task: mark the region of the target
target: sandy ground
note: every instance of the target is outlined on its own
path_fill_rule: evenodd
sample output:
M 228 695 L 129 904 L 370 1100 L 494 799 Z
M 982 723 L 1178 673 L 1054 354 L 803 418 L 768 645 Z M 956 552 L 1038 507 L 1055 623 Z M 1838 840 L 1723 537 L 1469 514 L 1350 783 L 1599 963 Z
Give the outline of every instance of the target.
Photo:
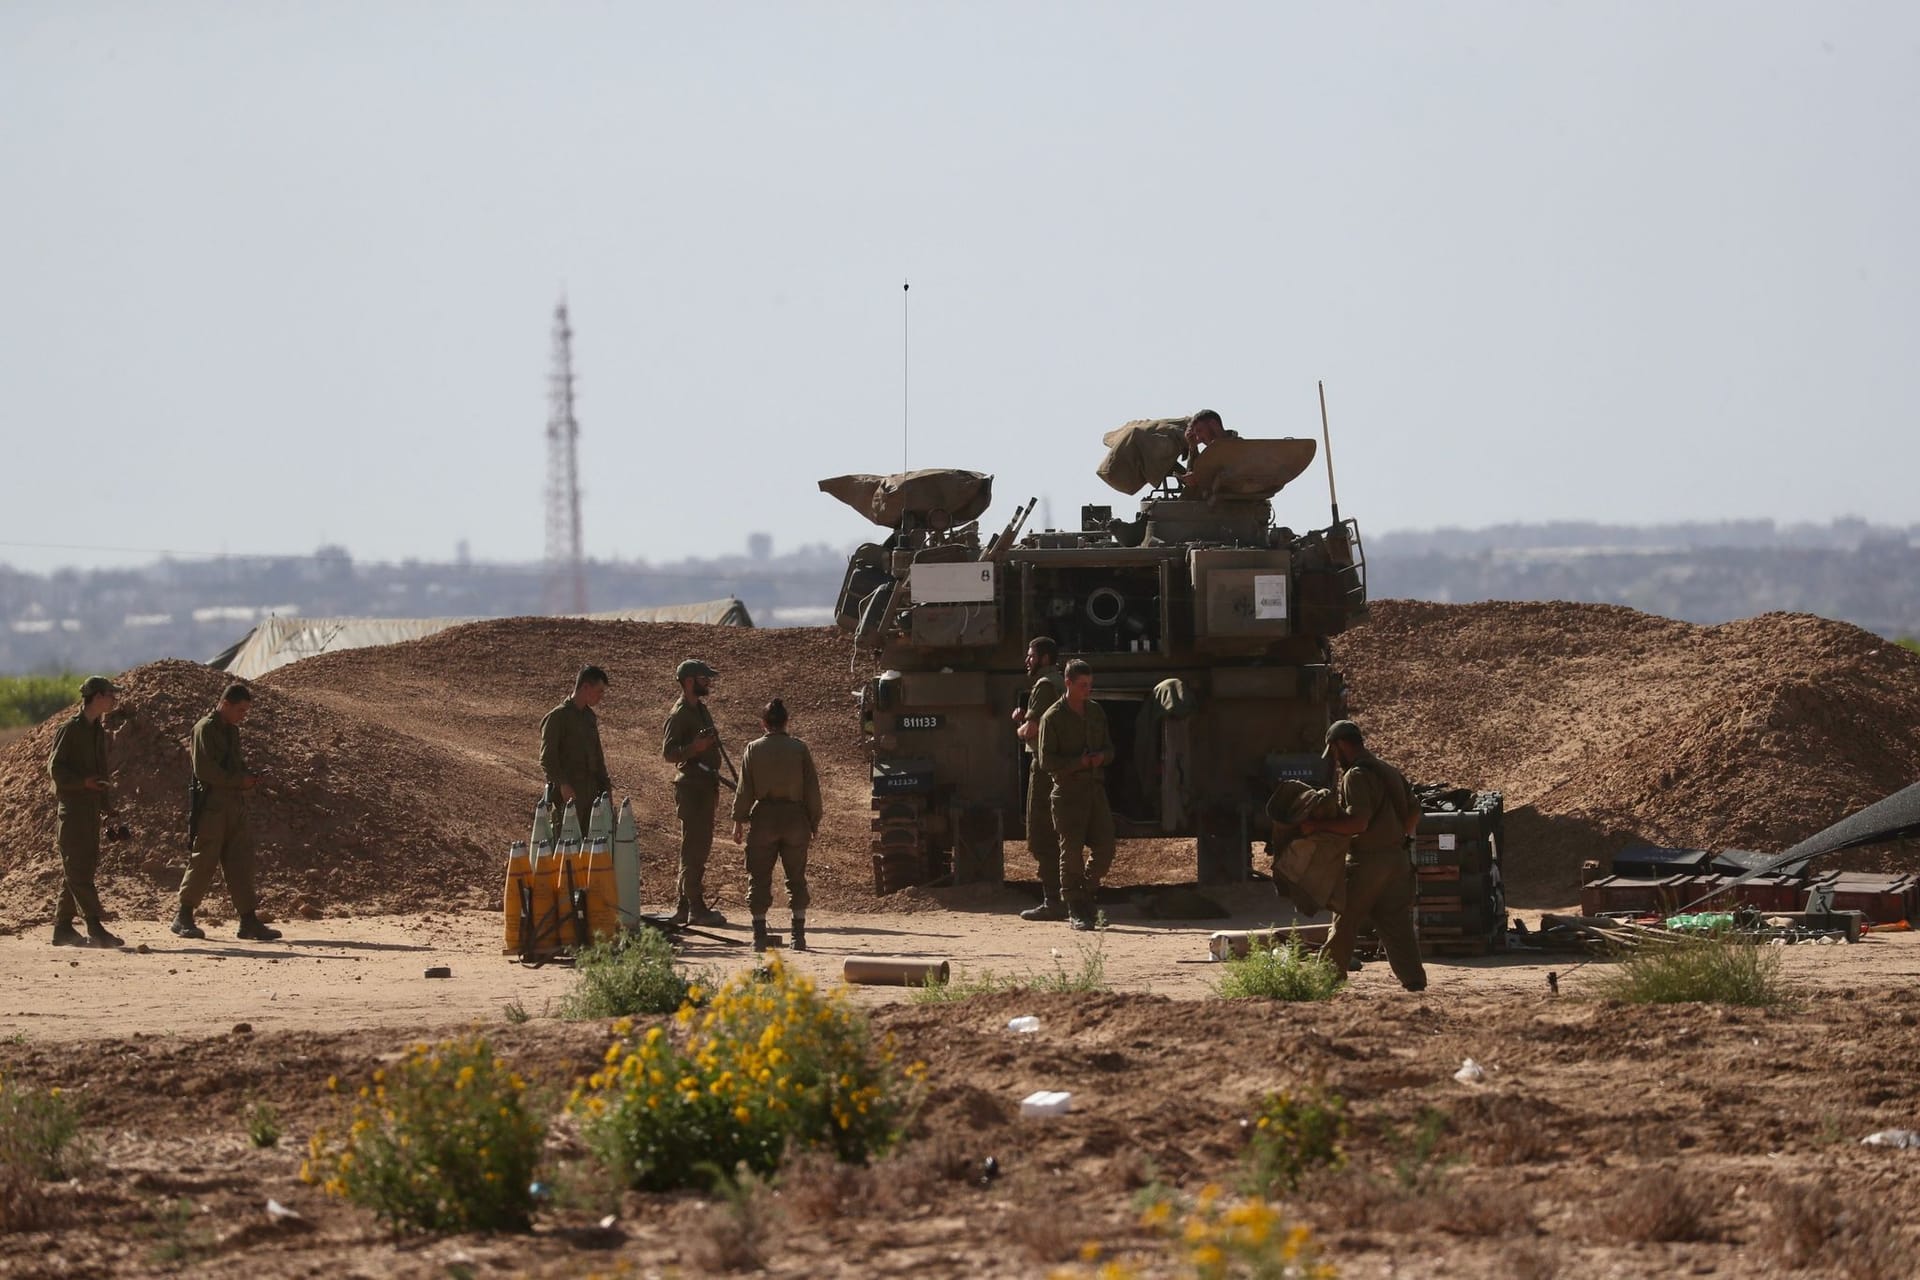
M 281 922 L 287 937 L 270 945 L 233 939 L 230 924 L 209 925 L 207 941 L 182 941 L 154 921 L 118 922 L 126 947 L 116 952 L 51 947 L 40 930 L 0 939 L 0 1034 L 44 1041 L 82 1041 L 126 1035 L 205 1036 L 246 1023 L 255 1031 L 347 1031 L 375 1025 L 439 1030 L 498 1023 L 510 1004 L 537 1016 L 556 1014 L 573 975 L 565 963 L 529 967 L 499 953 L 501 924 L 493 913 L 465 912 L 406 917 Z M 1208 936 L 1215 930 L 1283 927 L 1296 918 L 1275 909 L 1270 887 L 1252 886 L 1214 897 L 1235 908 L 1229 920 L 1156 921 L 1121 903 L 1107 908 L 1109 927 L 1091 935 L 1019 920 L 1015 912 L 1032 901 L 1015 891 L 965 891 L 972 910 L 814 916 L 807 953 L 785 952 L 790 964 L 826 983 L 838 982 L 848 957 L 896 957 L 949 961 L 955 979 L 1079 972 L 1095 950 L 1112 989 L 1193 1001 L 1212 995 L 1221 971 L 1208 957 Z M 1548 971 L 1563 975 L 1563 991 L 1572 996 L 1606 969 L 1575 956 L 1519 953 L 1485 958 L 1429 960 L 1428 1000 L 1544 993 Z M 1878 987 L 1920 980 L 1920 937 L 1879 933 L 1854 946 L 1792 947 L 1785 954 L 1794 977 L 1815 988 Z M 756 964 L 747 928 L 736 923 L 709 932 L 730 942 L 688 935 L 681 952 L 690 967 L 723 977 Z M 1368 965 L 1352 979 L 1355 992 L 1399 993 L 1383 961 Z M 902 1001 L 907 993 L 891 986 L 853 987 L 855 998 L 870 1006 Z M 435 966 L 452 970 L 447 980 L 424 977 Z
M 1920 939 L 1909 933 L 1783 951 L 1797 1001 L 1769 1012 L 1698 1006 L 1632 1007 L 1591 997 L 1604 966 L 1561 955 L 1435 962 L 1425 995 L 1402 993 L 1382 964 L 1370 964 L 1329 1004 L 1302 1006 L 1212 999 L 1207 933 L 1270 923 L 1272 898 L 1248 889 L 1230 921 L 1151 922 L 1120 903 L 1096 937 L 1013 919 L 1018 892 L 979 893 L 959 909 L 817 917 L 815 950 L 792 961 L 826 979 L 851 955 L 936 955 L 977 976 L 1079 968 L 1078 943 L 1099 948 L 1113 994 L 996 993 L 953 1004 L 915 1005 L 899 989 L 860 989 L 880 1029 L 930 1065 L 929 1092 L 910 1141 L 827 1214 L 766 1193 L 763 1273 L 783 1277 L 1045 1275 L 1092 1242 L 1154 1276 L 1183 1274 L 1138 1221 L 1132 1197 L 1150 1179 L 1187 1191 L 1234 1176 L 1248 1109 L 1266 1091 L 1321 1083 L 1349 1100 L 1349 1169 L 1284 1202 L 1288 1218 L 1309 1223 L 1342 1276 L 1789 1275 L 1795 1208 L 1824 1185 L 1840 1207 L 1808 1256 L 1837 1276 L 1907 1275 L 1920 1205 L 1920 1152 L 1869 1150 L 1856 1140 L 1874 1129 L 1920 1126 Z M 0 1276 L 707 1275 L 734 1219 L 703 1197 L 574 1190 L 544 1210 L 532 1235 L 399 1240 L 296 1179 L 300 1144 L 314 1126 L 340 1122 L 325 1079 L 360 1080 L 413 1040 L 477 1026 L 544 1090 L 560 1093 L 598 1062 L 607 1028 L 546 1017 L 571 980 L 563 966 L 528 969 L 499 956 L 495 916 L 466 913 L 293 923 L 283 943 L 178 942 L 154 922 L 122 921 L 127 952 L 55 950 L 35 932 L 0 941 L 0 1072 L 14 1082 L 62 1087 L 80 1101 L 98 1161 L 79 1181 L 51 1189 L 57 1223 L 0 1237 Z M 1054 1122 L 1020 1120 L 1017 1100 L 1040 1087 L 1072 1090 L 1075 1113 Z M 247 1144 L 242 1117 L 259 1100 L 279 1108 L 288 1139 L 266 1151 Z M 752 963 L 747 948 L 693 940 L 688 963 L 720 972 Z M 1647 1215 L 1679 1180 L 1693 1214 L 1672 1240 Z M 1408 1133 L 1435 1116 L 1444 1136 L 1408 1187 Z M 1460 1085 L 1451 1074 L 1470 1055 L 1487 1067 L 1485 1085 Z M 263 1211 L 269 1196 L 304 1215 L 297 1225 L 274 1224 Z M 1039 1035 L 1010 1035 L 1007 1018 L 1038 1014 Z M 1004 1174 L 985 1186 L 976 1174 L 990 1154 Z M 511 1024 L 510 1001 L 534 1016 Z

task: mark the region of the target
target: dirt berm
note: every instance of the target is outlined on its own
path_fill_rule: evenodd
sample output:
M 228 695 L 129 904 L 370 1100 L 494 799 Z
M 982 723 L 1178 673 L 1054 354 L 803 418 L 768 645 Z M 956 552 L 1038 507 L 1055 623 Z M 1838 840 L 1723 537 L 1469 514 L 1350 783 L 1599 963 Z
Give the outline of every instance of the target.
M 1509 839 L 1510 899 L 1520 905 L 1561 904 L 1575 896 L 1578 864 L 1629 840 L 1778 849 L 1920 775 L 1920 657 L 1843 623 L 1782 614 L 1702 628 L 1610 607 L 1566 604 L 1429 605 L 1386 601 L 1336 648 L 1371 743 L 1418 778 L 1502 789 L 1514 814 Z M 866 763 L 851 704 L 850 648 L 838 632 L 515 619 L 479 623 L 406 644 L 320 656 L 265 677 L 244 733 L 252 763 L 270 778 L 251 808 L 268 913 L 400 912 L 496 900 L 506 842 L 525 833 L 535 790 L 537 720 L 567 693 L 571 671 L 593 660 L 613 675 L 601 722 L 617 792 L 633 795 L 642 831 L 644 896 L 651 905 L 667 897 L 676 833 L 659 739 L 679 658 L 700 655 L 721 669 L 713 710 L 735 754 L 758 730 L 757 711 L 771 695 L 783 696 L 819 763 L 829 808 L 809 875 L 822 908 L 856 910 L 871 904 Z M 177 660 L 146 665 L 120 677 L 126 692 L 114 723 L 115 792 L 136 838 L 107 848 L 101 876 L 110 911 L 154 915 L 164 910 L 183 864 L 186 738 L 226 681 L 222 673 Z M 57 882 L 45 761 L 53 733 L 65 712 L 0 752 L 0 929 L 45 922 Z M 737 853 L 721 838 L 711 879 L 737 907 Z M 1009 873 L 1027 871 L 1015 846 Z

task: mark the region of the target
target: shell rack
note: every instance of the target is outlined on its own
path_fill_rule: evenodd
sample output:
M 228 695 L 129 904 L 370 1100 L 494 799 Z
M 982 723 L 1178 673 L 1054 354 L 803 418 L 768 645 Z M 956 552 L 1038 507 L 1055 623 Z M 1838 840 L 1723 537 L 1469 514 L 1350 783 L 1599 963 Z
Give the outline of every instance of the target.
M 1832 911 L 1859 911 L 1869 923 L 1889 924 L 1920 917 L 1920 878 L 1910 874 L 1878 874 L 1826 872 L 1812 875 L 1779 873 L 1762 874 L 1737 883 L 1730 874 L 1610 875 L 1589 880 L 1580 887 L 1581 911 L 1586 918 L 1610 915 L 1659 916 L 1673 915 L 1714 894 L 1711 910 L 1730 910 L 1743 905 L 1767 914 L 1789 914 L 1806 910 L 1809 892 L 1818 887 L 1830 889 Z M 1641 869 L 1645 864 L 1625 861 L 1628 871 Z
M 1417 928 L 1423 956 L 1479 956 L 1503 949 L 1508 926 L 1501 867 L 1504 820 L 1503 794 L 1498 792 L 1479 792 L 1463 798 L 1457 809 L 1423 812 L 1415 836 Z

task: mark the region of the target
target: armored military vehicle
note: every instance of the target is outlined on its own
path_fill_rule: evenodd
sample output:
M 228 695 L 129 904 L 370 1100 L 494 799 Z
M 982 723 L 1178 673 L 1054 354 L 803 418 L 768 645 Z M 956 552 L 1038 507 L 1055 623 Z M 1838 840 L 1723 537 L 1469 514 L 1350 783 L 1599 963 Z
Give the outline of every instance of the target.
M 1105 437 L 1109 451 L 1097 474 L 1122 493 L 1145 492 L 1134 519 L 1116 518 L 1109 505 L 1084 506 L 1077 529 L 1022 532 L 1032 501 L 984 541 L 978 520 L 990 506 L 992 477 L 962 470 L 837 477 L 820 485 L 890 533 L 853 553 L 837 602 L 837 622 L 856 640 L 856 666 L 871 663 L 855 694 L 873 761 L 874 882 L 877 894 L 948 877 L 958 883 L 1002 879 L 1004 842 L 1022 840 L 1029 769 L 1009 717 L 1028 692 L 1022 661 L 1030 638 L 1051 635 L 1065 660 L 1088 659 L 1118 748 L 1106 781 L 1120 837 L 1194 837 L 1200 883 L 1231 882 L 1250 876 L 1252 842 L 1265 836 L 1264 802 L 1278 779 L 1329 780 L 1321 754 L 1325 726 L 1343 715 L 1344 687 L 1326 641 L 1365 616 L 1365 567 L 1358 527 L 1350 520 L 1303 532 L 1275 523 L 1272 499 L 1316 456 L 1313 439 L 1220 439 L 1183 463 L 1177 437 L 1182 420 L 1131 423 Z

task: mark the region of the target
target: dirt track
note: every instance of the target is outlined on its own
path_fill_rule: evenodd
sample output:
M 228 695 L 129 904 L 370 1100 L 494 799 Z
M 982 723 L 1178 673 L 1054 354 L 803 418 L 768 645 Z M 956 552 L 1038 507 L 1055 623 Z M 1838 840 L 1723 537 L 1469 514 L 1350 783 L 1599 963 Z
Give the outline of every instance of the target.
M 1522 907 L 1570 900 L 1581 864 L 1632 841 L 1777 850 L 1920 775 L 1920 656 L 1845 624 L 1790 614 L 1701 628 L 1607 606 L 1556 604 L 1432 605 L 1379 601 L 1369 623 L 1338 639 L 1335 656 L 1350 680 L 1354 711 L 1383 753 L 1417 778 L 1503 790 L 1509 806 L 1508 899 Z M 894 908 L 871 897 L 867 763 L 848 695 L 857 681 L 846 640 L 835 632 L 515 619 L 464 626 L 417 642 L 313 658 L 266 677 L 245 734 L 251 755 L 271 779 L 252 810 L 268 911 L 282 918 L 481 907 L 495 899 L 505 844 L 525 830 L 538 778 L 534 760 L 537 719 L 566 693 L 570 672 L 589 659 L 608 667 L 615 681 L 601 719 L 616 791 L 634 796 L 648 883 L 670 868 L 676 837 L 658 734 L 673 692 L 668 672 L 681 655 L 703 655 L 722 669 L 713 710 L 735 750 L 757 732 L 757 709 L 778 693 L 819 760 L 828 812 L 812 861 L 816 903 L 839 912 Z M 102 881 L 110 911 L 156 919 L 180 875 L 187 735 L 216 697 L 223 677 L 195 664 L 168 661 L 130 671 L 113 747 L 118 795 L 138 837 L 106 852 Z M 0 751 L 0 931 L 43 921 L 57 884 L 44 762 L 54 720 Z M 1194 872 L 1188 841 L 1126 845 L 1115 883 L 1179 883 Z M 1010 875 L 1028 875 L 1017 845 L 1008 858 Z
M 1320 1080 L 1350 1102 L 1352 1170 L 1295 1196 L 1286 1213 L 1313 1223 L 1342 1276 L 1774 1275 L 1794 1189 L 1824 1178 L 1857 1214 L 1831 1274 L 1906 1274 L 1864 1268 L 1876 1238 L 1913 1249 L 1920 1153 L 1860 1148 L 1860 1135 L 1920 1121 L 1920 1088 L 1910 1067 L 1920 1042 L 1920 939 L 1908 934 L 1786 953 L 1805 998 L 1776 1013 L 1687 1006 L 1639 1009 L 1581 997 L 1598 969 L 1575 971 L 1551 997 L 1543 974 L 1570 959 L 1438 965 L 1426 996 L 1407 996 L 1374 964 L 1325 1007 L 1205 999 L 1204 928 L 1146 930 L 1120 917 L 1099 941 L 1124 992 L 1106 995 L 990 995 L 952 1006 L 876 1005 L 876 1021 L 932 1070 L 918 1137 L 863 1197 L 824 1223 L 788 1210 L 765 1254 L 770 1276 L 1037 1276 L 1090 1242 L 1144 1259 L 1145 1274 L 1172 1274 L 1128 1207 L 1147 1178 L 1188 1189 L 1232 1176 L 1247 1110 L 1263 1092 Z M 494 955 L 490 916 L 319 925 L 277 949 L 215 941 L 136 954 L 63 953 L 21 939 L 0 943 L 8 975 L 0 1068 L 12 1080 L 61 1087 L 82 1100 L 102 1167 L 53 1198 L 82 1228 L 0 1235 L 0 1275 L 151 1274 L 180 1266 L 211 1276 L 445 1276 L 456 1269 L 561 1275 L 698 1275 L 717 1212 L 696 1197 L 570 1192 L 529 1237 L 464 1236 L 413 1243 L 390 1242 L 360 1213 L 297 1182 L 300 1142 L 313 1126 L 338 1120 L 325 1078 L 359 1079 L 414 1038 L 479 1025 L 538 1083 L 559 1092 L 598 1063 L 606 1028 L 537 1016 L 565 983 L 558 969 L 530 975 Z M 1046 968 L 1071 935 L 974 912 L 827 919 L 809 969 L 831 970 L 845 950 L 917 937 L 999 972 Z M 1645 1195 L 1673 1170 L 1698 1200 L 1699 1218 L 1679 1241 L 1641 1239 Z M 257 1100 L 275 1105 L 289 1136 L 278 1150 L 250 1148 L 240 1117 Z M 1073 1090 L 1076 1114 L 1050 1123 L 1018 1119 L 1017 1099 L 1041 1087 Z M 1408 1134 L 1429 1114 L 1445 1117 L 1442 1143 L 1404 1191 Z M 302 1229 L 272 1226 L 262 1208 L 270 1196 L 306 1216 Z M 1484 1086 L 1456 1084 L 1451 1073 L 1470 1055 L 1490 1071 Z M 986 1188 L 946 1174 L 973 1175 L 991 1154 L 1005 1175 Z M 1029 1012 L 1043 1019 L 1039 1035 L 1010 1036 L 1005 1020 Z M 517 1027 L 500 1016 L 507 997 L 537 1014 Z M 421 965 L 450 962 L 452 982 L 424 982 Z
M 820 760 L 830 815 L 815 857 L 815 951 L 799 963 L 826 978 L 850 952 L 940 953 L 977 975 L 1076 969 L 1082 935 L 1017 922 L 1017 890 L 914 891 L 876 902 L 867 890 L 865 764 L 847 707 L 847 651 L 835 634 L 514 620 L 298 665 L 263 681 L 247 739 L 274 781 L 255 809 L 268 904 L 290 936 L 276 947 L 234 943 L 211 911 L 212 940 L 185 947 L 157 923 L 179 871 L 176 823 L 188 732 L 222 678 L 189 663 L 132 671 L 115 745 L 116 786 L 142 838 L 108 852 L 104 891 L 137 953 L 66 952 L 43 943 L 52 874 L 44 760 L 51 723 L 0 750 L 0 927 L 0 1074 L 73 1091 L 101 1152 L 98 1169 L 53 1196 L 68 1225 L 0 1237 L 0 1275 L 199 1274 L 238 1276 L 696 1274 L 725 1214 L 698 1197 L 567 1193 L 526 1237 L 461 1237 L 401 1245 L 294 1179 L 303 1135 L 339 1117 L 325 1078 L 362 1076 L 411 1040 L 480 1025 L 541 1085 L 559 1092 L 600 1060 L 606 1029 L 545 1018 L 567 987 L 563 969 L 519 970 L 497 953 L 500 850 L 526 822 L 534 724 L 582 660 L 614 671 L 605 730 L 615 782 L 639 796 L 649 904 L 671 849 L 657 741 L 670 662 L 697 653 L 724 668 L 717 718 L 738 745 L 765 697 L 782 693 Z M 1810 1255 L 1832 1275 L 1905 1275 L 1916 1241 L 1920 1152 L 1862 1149 L 1856 1139 L 1882 1127 L 1920 1128 L 1920 937 L 1786 952 L 1802 997 L 1785 1011 L 1624 1007 L 1584 997 L 1600 969 L 1560 958 L 1435 964 L 1429 993 L 1409 997 L 1375 964 L 1329 1005 L 1302 1007 L 1212 1000 L 1203 938 L 1216 924 L 1263 925 L 1279 914 L 1266 887 L 1227 892 L 1232 922 L 1150 922 L 1121 899 L 1099 941 L 1113 995 L 994 995 L 926 1008 L 865 990 L 878 1024 L 931 1066 L 930 1094 L 911 1144 L 824 1219 L 777 1198 L 773 1276 L 1040 1275 L 1090 1241 L 1173 1275 L 1129 1207 L 1140 1183 L 1231 1181 L 1247 1110 L 1264 1091 L 1321 1080 L 1352 1104 L 1351 1171 L 1289 1200 L 1346 1276 L 1607 1276 L 1785 1273 L 1821 1181 L 1843 1214 Z M 1578 863 L 1635 839 L 1779 848 L 1920 774 L 1920 659 L 1844 625 L 1781 615 L 1705 629 L 1595 606 L 1387 604 L 1338 646 L 1357 714 L 1383 752 L 1421 778 L 1500 788 L 1509 796 L 1511 899 L 1536 910 L 1572 900 Z M 1177 882 L 1192 868 L 1185 843 L 1124 845 L 1113 884 Z M 1077 1113 L 1049 1124 L 1019 1120 L 1017 1099 L 1042 1086 L 1072 1089 Z M 267 1152 L 247 1145 L 240 1117 L 257 1100 L 280 1109 L 289 1141 Z M 722 841 L 714 864 L 721 905 L 738 911 L 738 853 Z M 1410 1133 L 1437 1114 L 1441 1146 L 1408 1174 Z M 1676 1195 L 1693 1206 L 1678 1240 L 1647 1225 Z M 720 970 L 746 962 L 745 951 L 702 942 L 687 958 Z M 267 1222 L 268 1196 L 301 1211 L 304 1228 Z M 1451 1079 L 1467 1055 L 1492 1073 L 1478 1089 Z M 1039 1036 L 1009 1037 L 1007 1017 L 1038 1013 Z M 1006 1175 L 976 1186 L 988 1154 Z M 509 1001 L 535 1016 L 509 1025 Z

